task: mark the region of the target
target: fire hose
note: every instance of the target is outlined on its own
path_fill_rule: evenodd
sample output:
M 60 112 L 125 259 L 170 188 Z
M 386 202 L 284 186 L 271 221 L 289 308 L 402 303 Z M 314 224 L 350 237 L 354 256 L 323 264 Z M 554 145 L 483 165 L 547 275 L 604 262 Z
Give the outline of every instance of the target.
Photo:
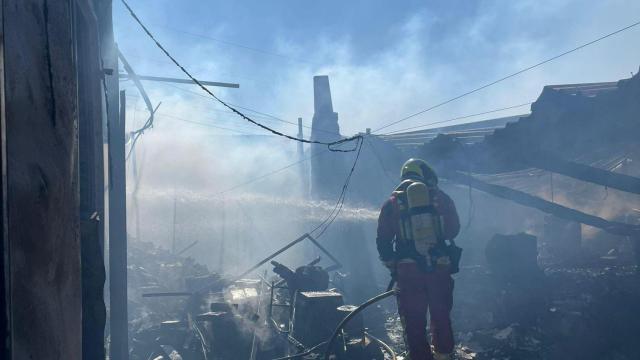
M 329 339 L 329 340 L 318 344 L 304 352 L 284 357 L 278 358 L 272 360 L 288 360 L 302 357 L 307 355 L 326 344 L 325 352 L 323 358 L 328 360 L 332 345 L 340 332 L 345 325 L 360 312 L 369 306 L 395 294 L 396 290 L 393 287 L 395 283 L 395 276 L 393 276 L 387 288 L 387 291 L 376 296 L 368 300 L 360 305 L 355 309 L 340 322 Z M 388 346 L 384 346 L 387 351 L 391 350 Z M 393 351 L 391 351 L 391 356 L 395 359 Z M 382 343 L 380 340 L 376 339 L 376 342 Z
M 344 326 L 356 315 L 369 306 L 390 296 L 395 295 L 396 291 L 392 289 L 376 296 L 368 300 L 364 303 L 359 306 L 342 320 L 336 328 L 333 334 L 329 340 L 328 340 L 324 355 L 324 359 L 328 360 L 331 349 L 333 343 Z

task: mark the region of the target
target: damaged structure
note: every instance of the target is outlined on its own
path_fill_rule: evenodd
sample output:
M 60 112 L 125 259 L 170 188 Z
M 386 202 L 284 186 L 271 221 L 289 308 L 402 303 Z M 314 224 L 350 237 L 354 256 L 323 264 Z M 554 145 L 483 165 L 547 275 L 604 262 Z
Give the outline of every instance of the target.
M 640 293 L 634 281 L 640 264 L 640 196 L 640 151 L 636 136 L 640 131 L 637 114 L 640 110 L 640 75 L 631 78 L 613 82 L 545 86 L 538 100 L 532 104 L 530 114 L 460 125 L 381 136 L 383 140 L 402 149 L 406 157 L 415 156 L 424 158 L 434 165 L 445 180 L 444 185 L 468 211 L 461 210 L 468 225 L 458 242 L 466 249 L 463 269 L 457 277 L 458 301 L 453 311 L 460 344 L 470 346 L 457 349 L 461 358 L 487 358 L 552 359 L 568 357 L 632 359 L 638 354 L 629 344 L 636 341 Z M 612 303 L 617 304 L 618 311 L 604 310 Z M 611 312 L 626 318 L 606 318 Z M 495 209 L 488 213 L 482 209 Z
M 458 359 L 529 359 L 598 358 L 627 360 L 639 357 L 635 345 L 640 329 L 640 287 L 637 281 L 640 258 L 640 75 L 614 82 L 545 86 L 529 114 L 425 130 L 376 135 L 365 129 L 353 158 L 319 144 L 297 144 L 299 187 L 290 198 L 250 196 L 251 205 L 268 200 L 276 215 L 234 204 L 239 219 L 227 220 L 232 215 L 219 195 L 194 199 L 184 223 L 219 221 L 219 229 L 201 228 L 176 241 L 178 195 L 172 197 L 171 250 L 161 247 L 151 230 L 146 241 L 141 240 L 137 182 L 131 196 L 135 199 L 136 235 L 127 232 L 127 160 L 140 134 L 152 125 L 155 111 L 139 80 L 193 84 L 192 80 L 137 75 L 116 46 L 113 31 L 111 1 L 72 0 L 64 1 L 3 0 L 0 13 L 0 176 L 2 241 L 0 303 L 1 359 L 110 359 L 117 360 L 322 358 L 348 359 L 402 359 L 401 323 L 393 303 L 384 299 L 394 294 L 388 271 L 378 264 L 373 244 L 377 208 L 397 184 L 397 170 L 408 157 L 420 157 L 433 165 L 462 215 L 463 230 L 457 242 L 466 249 L 461 271 L 456 277 L 454 317 Z M 310 140 L 327 144 L 342 140 L 338 113 L 333 104 L 328 75 L 313 78 L 314 104 Z M 142 129 L 126 133 L 126 96 L 119 81 L 131 80 L 143 96 L 150 118 Z M 277 225 L 277 237 L 241 229 L 252 221 L 251 210 L 268 219 L 287 217 L 289 230 Z M 350 180 L 348 216 L 338 219 L 346 192 L 345 175 Z M 265 135 L 246 135 L 242 142 L 280 144 Z M 219 259 L 215 272 L 188 255 Z M 235 84 L 203 82 L 208 86 L 239 87 Z M 195 246 L 209 240 L 213 253 Z M 284 236 L 302 229 L 300 237 L 286 240 Z M 303 138 L 303 122 L 298 120 L 298 138 Z M 292 157 L 295 151 L 289 148 L 282 157 Z M 214 207 L 201 205 L 215 197 Z M 342 151 L 354 143 L 338 144 Z

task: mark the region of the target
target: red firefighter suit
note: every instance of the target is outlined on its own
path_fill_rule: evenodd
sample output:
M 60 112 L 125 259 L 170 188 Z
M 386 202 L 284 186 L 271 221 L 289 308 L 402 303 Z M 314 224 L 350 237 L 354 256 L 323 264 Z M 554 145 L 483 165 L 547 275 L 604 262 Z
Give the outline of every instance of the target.
M 424 256 L 420 256 L 399 241 L 401 221 L 397 195 L 393 195 L 384 203 L 379 216 L 376 241 L 380 259 L 395 272 L 398 292 L 397 296 L 398 308 L 404 328 L 405 341 L 411 360 L 431 360 L 433 356 L 426 336 L 427 318 L 427 311 L 429 311 L 431 336 L 436 353 L 443 354 L 453 353 L 454 343 L 450 315 L 453 303 L 453 280 L 450 273 L 450 265 L 442 264 L 438 261 L 427 269 L 424 265 Z M 458 215 L 454 204 L 450 197 L 438 188 L 433 188 L 432 204 L 441 221 L 441 240 L 452 240 L 458 235 L 460 227 Z M 403 184 L 398 189 L 402 190 Z

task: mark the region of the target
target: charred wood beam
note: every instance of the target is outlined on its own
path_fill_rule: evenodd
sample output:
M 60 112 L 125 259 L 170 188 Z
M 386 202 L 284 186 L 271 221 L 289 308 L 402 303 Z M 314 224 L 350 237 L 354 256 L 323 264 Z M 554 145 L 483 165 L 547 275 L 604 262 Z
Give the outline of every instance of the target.
M 632 225 L 624 223 L 609 221 L 605 219 L 563 206 L 523 192 L 503 186 L 488 183 L 471 176 L 458 172 L 450 172 L 442 176 L 453 182 L 460 184 L 466 185 L 497 197 L 513 201 L 521 205 L 533 208 L 569 221 L 573 221 L 601 229 L 615 235 L 636 237 L 640 236 L 640 225 Z
M 549 171 L 584 181 L 635 194 L 640 194 L 640 178 L 622 174 L 620 174 L 567 160 L 548 152 L 539 152 L 534 155 L 524 157 L 524 161 L 530 166 Z
M 95 75 L 102 73 L 100 31 L 97 17 L 89 7 L 89 2 L 78 1 L 75 8 L 74 27 L 76 66 L 78 93 L 77 105 L 79 150 L 78 154 L 80 205 L 79 211 L 80 221 L 82 305 L 82 359 L 105 359 L 105 341 L 104 336 L 106 320 L 106 312 L 104 292 L 106 275 L 103 255 L 105 228 L 104 216 L 105 204 L 105 168 L 103 138 L 103 112 L 104 90 L 101 78 Z
M 125 92 L 121 90 L 119 99 L 111 99 L 110 104 L 119 104 L 120 112 L 110 113 L 109 124 L 109 174 L 110 178 L 109 197 L 109 280 L 110 302 L 110 360 L 128 360 L 128 336 L 127 283 L 127 241 L 126 218 L 126 178 L 125 155 L 125 129 L 126 99 Z M 116 95 L 112 92 L 116 89 L 112 88 L 111 94 Z

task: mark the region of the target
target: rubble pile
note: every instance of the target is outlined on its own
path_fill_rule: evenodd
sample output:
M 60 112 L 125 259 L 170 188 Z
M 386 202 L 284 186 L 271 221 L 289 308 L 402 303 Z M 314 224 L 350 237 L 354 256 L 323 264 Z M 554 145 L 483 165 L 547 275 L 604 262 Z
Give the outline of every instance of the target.
M 536 238 L 525 234 L 495 236 L 487 246 L 487 264 L 464 267 L 455 277 L 455 303 L 452 315 L 457 339 L 456 358 L 481 360 L 490 359 L 563 359 L 568 358 L 625 360 L 638 358 L 637 344 L 640 339 L 640 287 L 638 267 L 604 262 L 577 267 L 557 266 L 540 269 L 536 262 Z M 222 284 L 224 280 L 190 258 L 179 257 L 150 243 L 131 241 L 129 249 L 129 321 L 130 334 L 156 333 L 145 331 L 169 320 L 183 320 L 189 304 L 189 296 L 142 297 L 143 294 L 182 291 L 190 292 L 211 283 Z M 394 301 L 390 300 L 366 311 L 365 315 L 370 332 L 392 345 L 399 355 L 404 352 L 401 322 Z
M 518 290 L 519 294 L 509 294 L 515 291 L 509 284 L 495 281 L 493 272 L 482 266 L 464 269 L 457 277 L 455 303 L 453 313 L 454 327 L 458 344 L 456 351 L 458 359 L 494 360 L 507 359 L 606 359 L 629 360 L 640 357 L 637 345 L 640 338 L 640 277 L 636 266 L 600 266 L 545 269 L 537 288 L 543 296 L 534 302 L 525 301 L 532 292 L 527 291 L 531 284 L 527 284 Z M 386 324 L 387 334 L 396 349 L 401 353 L 403 348 L 400 320 L 396 314 L 390 313 Z
M 183 257 L 174 255 L 168 250 L 158 247 L 150 242 L 130 240 L 128 246 L 128 300 L 129 334 L 135 334 L 141 330 L 156 326 L 163 321 L 170 320 L 178 320 L 182 318 L 188 297 L 166 297 L 144 298 L 142 294 L 181 291 L 187 289 L 186 279 L 207 276 L 218 276 L 210 273 L 206 266 L 196 263 L 191 257 Z

